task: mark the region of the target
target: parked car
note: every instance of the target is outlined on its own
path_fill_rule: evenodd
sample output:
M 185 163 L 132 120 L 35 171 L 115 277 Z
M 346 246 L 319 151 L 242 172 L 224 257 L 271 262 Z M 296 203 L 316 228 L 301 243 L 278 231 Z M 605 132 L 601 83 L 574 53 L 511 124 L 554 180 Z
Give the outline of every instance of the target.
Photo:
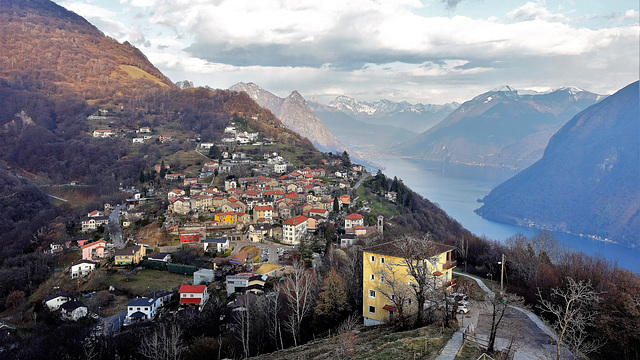
M 467 304 L 461 304 L 459 303 L 456 311 L 457 311 L 458 314 L 465 314 L 469 312 L 469 308 Z

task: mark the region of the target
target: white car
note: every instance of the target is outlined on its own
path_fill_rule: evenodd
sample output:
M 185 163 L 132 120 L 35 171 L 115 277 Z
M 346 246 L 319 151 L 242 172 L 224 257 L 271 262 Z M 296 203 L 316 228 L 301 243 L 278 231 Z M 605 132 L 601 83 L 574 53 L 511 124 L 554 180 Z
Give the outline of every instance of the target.
M 459 304 L 456 311 L 459 314 L 465 314 L 469 312 L 469 308 L 468 305 L 459 303 Z

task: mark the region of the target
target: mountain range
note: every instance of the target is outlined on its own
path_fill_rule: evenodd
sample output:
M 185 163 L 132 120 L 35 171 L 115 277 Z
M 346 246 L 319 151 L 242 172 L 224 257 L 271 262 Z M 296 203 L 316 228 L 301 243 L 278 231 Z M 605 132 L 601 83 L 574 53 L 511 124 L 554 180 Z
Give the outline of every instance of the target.
M 577 114 L 551 138 L 542 158 L 531 166 L 497 187 L 483 199 L 484 205 L 475 212 L 486 218 L 507 223 L 591 235 L 614 240 L 628 246 L 640 246 L 640 130 L 639 85 L 636 81 L 596 104 Z
M 309 139 L 319 150 L 327 152 L 336 152 L 341 153 L 348 150 L 346 146 L 340 142 L 318 118 L 309 107 L 306 100 L 297 91 L 293 91 L 290 95 L 285 98 L 281 98 L 253 83 L 246 83 L 240 82 L 229 88 L 233 91 L 245 92 L 255 101 L 261 106 L 270 110 L 285 125 L 290 129 Z
M 398 154 L 426 160 L 477 166 L 493 166 L 510 168 L 518 170 L 526 168 L 541 157 L 550 137 L 576 113 L 600 100 L 604 96 L 573 88 L 564 88 L 545 93 L 521 93 L 506 86 L 479 95 L 461 105 L 441 122 L 417 136 L 408 140 L 393 150 Z
M 383 125 L 390 125 L 408 130 L 414 133 L 421 133 L 427 130 L 442 120 L 449 114 L 457 108 L 460 104 L 456 102 L 448 103 L 443 105 L 423 104 L 412 104 L 405 101 L 397 102 L 385 99 L 369 102 L 360 101 L 343 95 L 337 97 L 328 104 L 328 107 L 338 110 L 357 120 L 370 124 Z

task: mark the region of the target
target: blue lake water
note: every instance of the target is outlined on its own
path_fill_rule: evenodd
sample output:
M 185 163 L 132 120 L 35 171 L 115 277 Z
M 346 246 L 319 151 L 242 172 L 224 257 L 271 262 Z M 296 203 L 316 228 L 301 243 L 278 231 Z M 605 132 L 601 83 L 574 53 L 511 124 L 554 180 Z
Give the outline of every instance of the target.
M 436 203 L 452 217 L 473 233 L 479 236 L 483 235 L 490 239 L 502 241 L 518 233 L 528 236 L 536 234 L 539 230 L 495 222 L 482 218 L 473 212 L 483 204 L 477 201 L 489 193 L 494 187 L 516 173 L 508 170 L 460 167 L 400 158 L 377 158 L 370 160 L 384 167 L 383 172 L 390 178 L 397 177 L 412 189 L 431 201 Z M 606 259 L 636 273 L 640 273 L 640 250 L 569 234 L 557 232 L 552 233 L 563 246 L 592 255 L 600 254 Z

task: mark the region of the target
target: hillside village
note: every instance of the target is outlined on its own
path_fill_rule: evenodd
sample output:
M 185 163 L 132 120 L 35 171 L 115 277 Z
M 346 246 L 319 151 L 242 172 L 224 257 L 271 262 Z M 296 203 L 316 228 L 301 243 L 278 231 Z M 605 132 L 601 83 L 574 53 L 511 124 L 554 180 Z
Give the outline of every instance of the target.
M 122 204 L 104 204 L 104 208 L 92 211 L 78 221 L 82 236 L 49 246 L 52 253 L 67 257 L 80 257 L 62 271 L 75 285 L 71 291 L 53 291 L 61 287 L 55 285 L 43 302 L 50 311 L 58 312 L 65 321 L 77 321 L 84 317 L 95 318 L 94 332 L 112 334 L 124 326 L 150 321 L 169 310 L 193 309 L 202 311 L 212 293 L 225 294 L 232 309 L 248 295 L 263 294 L 273 281 L 289 273 L 299 259 L 305 261 L 310 268 L 323 267 L 325 248 L 336 246 L 344 249 L 382 239 L 385 223 L 383 215 L 368 220 L 366 202 L 354 196 L 356 188 L 370 175 L 362 165 L 351 164 L 348 154 L 324 159 L 314 166 L 296 167 L 276 151 L 266 150 L 251 157 L 235 148 L 239 145 L 264 146 L 256 132 L 238 132 L 232 120 L 219 143 L 198 143 L 196 151 L 204 156 L 217 155 L 207 159 L 198 173 L 181 173 L 162 162 L 152 170 L 164 177 L 163 187 L 147 187 L 143 193 L 136 188 L 121 189 L 131 196 Z M 94 279 L 113 272 L 130 274 L 134 279 L 148 273 L 140 269 L 183 275 L 185 280 L 175 286 L 161 289 L 150 285 L 151 292 L 124 299 L 119 295 L 119 282 L 101 284 L 110 294 L 95 287 Z M 175 253 L 198 253 L 198 260 L 191 263 L 175 259 Z M 94 130 L 92 137 L 126 136 L 127 132 L 114 133 L 109 130 Z M 94 303 L 96 291 L 107 299 L 97 309 Z M 238 177 L 234 175 L 240 167 L 254 176 Z M 165 210 L 160 217 L 149 211 L 159 206 Z M 149 127 L 142 127 L 135 133 L 153 133 Z M 105 313 L 116 314 L 115 319 L 102 317 Z M 160 142 L 163 135 L 155 135 Z

